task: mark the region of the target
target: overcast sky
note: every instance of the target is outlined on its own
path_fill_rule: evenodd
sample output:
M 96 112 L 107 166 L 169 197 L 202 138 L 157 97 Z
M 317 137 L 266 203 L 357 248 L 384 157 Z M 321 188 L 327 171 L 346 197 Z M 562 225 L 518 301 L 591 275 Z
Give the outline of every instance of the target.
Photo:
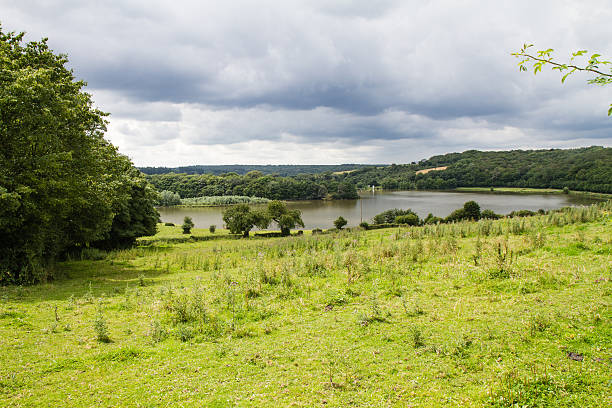
M 535 43 L 537 49 L 554 48 L 558 60 L 565 60 L 572 50 L 587 49 L 612 58 L 612 2 L 608 0 L 503 1 L 285 0 L 268 1 L 202 0 L 198 1 L 0 0 L 0 20 L 4 31 L 26 31 L 29 41 L 47 37 L 53 50 L 67 54 L 76 77 L 85 80 L 97 106 L 111 114 L 107 137 L 139 166 L 171 166 L 195 164 L 282 164 L 405 163 L 442 153 L 472 149 L 559 148 L 595 145 L 612 146 L 612 119 L 605 114 L 612 100 L 612 86 L 602 87 L 587 84 L 588 75 L 576 74 L 562 85 L 559 74 L 548 69 L 537 75 L 519 72 L 516 59 L 509 55 L 525 42 Z

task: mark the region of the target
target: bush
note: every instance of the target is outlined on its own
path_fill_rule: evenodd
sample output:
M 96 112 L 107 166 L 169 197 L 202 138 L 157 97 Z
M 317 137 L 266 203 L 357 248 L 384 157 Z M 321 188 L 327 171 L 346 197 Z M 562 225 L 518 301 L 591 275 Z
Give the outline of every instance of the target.
M 383 212 L 375 216 L 372 220 L 374 224 L 390 224 L 395 223 L 396 217 L 401 216 L 410 215 L 412 214 L 418 218 L 417 214 L 412 211 L 411 209 L 403 210 L 395 208 L 396 209 L 391 209 Z
M 469 201 L 465 203 L 463 208 L 468 219 L 474 220 L 478 220 L 481 216 L 481 212 L 480 207 L 478 203 L 474 201 Z
M 369 226 L 369 223 L 368 223 L 364 221 L 360 223 L 359 226 L 360 227 L 366 230 L 368 230 Z
M 209 232 L 211 233 L 215 233 L 216 229 L 216 225 L 210 225 L 209 228 Z
M 419 217 L 415 214 L 407 214 L 409 215 L 405 215 L 397 216 L 395 219 L 395 223 L 398 224 L 404 224 L 408 225 L 415 226 L 419 224 Z
M 336 229 L 341 230 L 348 222 L 346 219 L 341 216 L 339 216 L 334 222 Z
M 175 226 L 175 224 L 171 222 L 167 222 L 163 224 L 166 226 Z
M 176 193 L 167 190 L 163 190 L 160 194 L 159 198 L 158 203 L 161 206 L 172 206 L 179 205 L 181 204 L 181 200 L 180 196 Z
M 445 220 L 443 218 L 435 216 L 431 213 L 428 214 L 428 215 L 423 221 L 424 224 L 436 224 L 443 223 Z
M 324 231 L 322 229 L 316 228 L 312 230 L 312 235 L 319 234 L 320 234 Z
M 563 188 L 563 193 L 565 194 L 569 194 L 570 191 L 568 187 L 566 186 L 564 187 Z
M 517 211 L 513 211 L 507 215 L 510 217 L 525 217 L 537 215 L 539 213 L 529 210 L 515 210 Z
M 194 226 L 194 224 L 191 218 L 192 217 L 186 216 L 184 218 L 184 222 L 182 225 L 183 233 L 185 234 L 189 234 Z
M 481 212 L 481 218 L 484 219 L 498 219 L 502 218 L 502 216 L 493 212 L 493 211 L 489 209 L 486 209 Z

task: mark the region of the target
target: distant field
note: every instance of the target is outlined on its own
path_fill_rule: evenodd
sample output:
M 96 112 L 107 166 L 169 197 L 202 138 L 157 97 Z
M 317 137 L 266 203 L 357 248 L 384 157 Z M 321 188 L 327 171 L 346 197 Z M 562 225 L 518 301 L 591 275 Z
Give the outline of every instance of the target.
M 441 166 L 443 167 L 438 167 L 425 169 L 416 171 L 416 174 L 426 174 L 433 171 L 442 171 L 447 169 L 449 167 L 445 166 Z
M 533 217 L 271 239 L 230 239 L 226 231 L 193 230 L 196 237 L 221 236 L 211 241 L 172 242 L 168 239 L 184 237 L 179 227 L 161 227 L 157 236 L 142 238 L 143 247 L 108 253 L 85 250 L 84 259 L 57 264 L 61 280 L 29 287 L 1 287 L 0 292 L 0 407 L 96 406 L 191 407 L 377 406 L 476 407 L 610 407 L 610 366 L 612 334 L 612 202 L 596 206 L 566 209 L 562 212 Z

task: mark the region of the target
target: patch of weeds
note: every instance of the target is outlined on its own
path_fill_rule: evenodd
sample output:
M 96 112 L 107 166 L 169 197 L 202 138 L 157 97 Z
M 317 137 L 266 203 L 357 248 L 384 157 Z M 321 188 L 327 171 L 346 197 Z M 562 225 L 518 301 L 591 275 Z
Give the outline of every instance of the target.
M 376 297 L 372 297 L 371 300 L 369 313 L 365 312 L 360 313 L 358 317 L 358 323 L 364 327 L 369 325 L 375 322 L 385 322 L 387 321 L 381 310 L 380 306 Z
M 338 292 L 337 292 L 330 295 L 325 303 L 326 303 L 325 310 L 330 310 L 337 306 L 342 306 L 348 304 L 350 299 L 348 299 L 348 295 L 346 293 Z
M 107 258 L 107 254 L 106 252 L 96 248 L 82 248 L 80 256 L 82 261 L 83 260 L 103 260 Z
M 532 248 L 538 249 L 543 248 L 546 242 L 546 235 L 544 231 L 535 231 L 529 235 L 529 241 Z
M 469 349 L 473 343 L 473 340 L 468 336 L 464 335 L 460 341 L 454 347 L 452 352 L 453 356 L 464 359 L 468 357 L 469 357 Z
M 176 330 L 175 333 L 176 338 L 183 342 L 186 342 L 194 338 L 196 334 L 196 330 L 192 327 L 188 325 L 179 325 Z
M 94 322 L 94 330 L 96 337 L 96 341 L 104 343 L 110 343 L 111 341 L 109 334 L 108 328 L 107 327 L 106 320 L 100 310 Z
M 207 310 L 204 298 L 203 291 L 198 287 L 197 287 L 190 291 L 184 291 L 178 294 L 169 291 L 166 297 L 164 307 L 171 315 L 172 320 L 176 324 L 182 323 L 199 322 L 197 321 L 205 322 L 207 319 Z
M 556 406 L 561 402 L 561 397 L 582 388 L 583 390 L 587 386 L 589 381 L 582 375 L 576 378 L 569 376 L 566 378 L 554 378 L 547 374 L 538 374 L 530 376 L 521 377 L 515 372 L 510 372 L 503 376 L 500 382 L 497 390 L 492 393 L 487 402 L 487 405 L 495 408 L 512 407 L 543 407 Z
M 26 386 L 25 382 L 17 377 L 16 373 L 9 373 L 9 374 L 0 378 L 0 394 L 8 394 L 13 393 Z
M 419 304 L 409 298 L 405 291 L 402 297 L 402 305 L 405 313 L 407 317 L 414 317 L 426 314 L 425 312 Z
M 95 358 L 98 361 L 106 361 L 123 362 L 130 361 L 146 357 L 149 353 L 143 351 L 139 349 L 131 347 L 122 347 L 122 348 L 97 355 Z
M 546 316 L 542 314 L 538 313 L 538 314 L 531 316 L 527 323 L 527 326 L 529 333 L 532 337 L 539 333 L 543 332 L 551 326 L 550 319 Z
M 248 338 L 257 337 L 257 333 L 251 328 L 247 327 L 241 327 L 235 330 L 234 330 L 232 334 L 232 338 Z
M 252 287 L 245 289 L 245 298 L 248 299 L 252 299 L 260 297 L 261 295 L 260 291 L 256 288 Z
M 494 256 L 494 260 L 495 266 L 489 273 L 490 278 L 495 279 L 502 279 L 509 278 L 510 274 L 511 266 L 514 260 L 515 255 L 508 245 L 508 241 L 509 240 L 505 239 L 497 243 L 495 247 Z
M 478 235 L 475 245 L 474 251 L 471 257 L 473 261 L 475 266 L 478 266 L 482 257 L 482 243 L 480 237 L 480 235 Z
M 89 282 L 88 289 L 88 291 L 84 294 L 82 299 L 83 303 L 88 304 L 89 304 L 93 303 L 94 299 L 93 289 L 92 286 L 92 282 Z
M 518 292 L 521 294 L 528 294 L 535 293 L 539 292 L 539 286 L 537 282 L 531 281 L 522 281 L 519 283 Z
M 163 341 L 168 337 L 168 333 L 164 326 L 157 320 L 152 320 L 150 324 L 149 329 L 146 336 L 150 337 L 152 343 L 159 343 Z
M 43 370 L 42 369 L 43 374 L 47 374 L 67 370 L 83 370 L 87 368 L 83 360 L 75 358 L 68 358 L 57 361 L 54 361 L 50 366 Z
M 425 345 L 425 338 L 421 329 L 417 326 L 413 326 L 410 330 L 409 334 L 409 338 L 411 343 L 414 348 L 418 348 L 426 346 Z
M 145 276 L 144 274 L 140 274 L 138 277 L 138 284 L 141 288 L 142 287 L 146 286 Z
M 327 271 L 326 267 L 325 262 L 315 259 L 311 258 L 313 257 L 308 257 L 304 266 L 305 268 L 304 275 L 311 277 L 324 277 L 327 275 Z

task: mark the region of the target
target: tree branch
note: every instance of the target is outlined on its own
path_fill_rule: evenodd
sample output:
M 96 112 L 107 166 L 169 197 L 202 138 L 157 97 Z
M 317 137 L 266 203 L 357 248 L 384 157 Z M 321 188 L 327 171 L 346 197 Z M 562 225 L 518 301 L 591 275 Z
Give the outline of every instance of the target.
M 574 65 L 561 64 L 545 59 L 533 56 L 529 54 L 523 53 L 517 53 L 513 55 L 527 57 L 540 62 L 549 63 L 556 66 L 567 68 L 572 68 L 581 71 L 587 71 L 595 73 L 599 75 L 608 77 L 612 77 L 612 74 L 604 73 L 598 70 L 586 67 L 581 67 Z

